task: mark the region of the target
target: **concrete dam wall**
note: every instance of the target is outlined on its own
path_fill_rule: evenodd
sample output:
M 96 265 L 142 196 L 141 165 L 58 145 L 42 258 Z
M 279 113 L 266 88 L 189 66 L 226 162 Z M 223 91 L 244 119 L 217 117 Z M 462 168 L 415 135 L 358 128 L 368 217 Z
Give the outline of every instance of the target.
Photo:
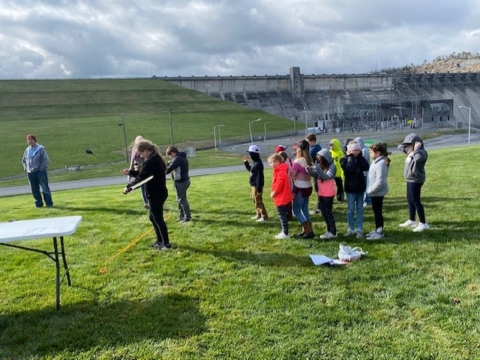
M 224 101 L 231 101 L 253 109 L 258 109 L 303 123 L 307 122 L 309 127 L 317 126 L 320 130 L 327 129 L 356 130 L 401 126 L 413 123 L 417 126 L 440 126 L 467 127 L 470 113 L 472 126 L 480 126 L 480 73 L 404 74 L 397 76 L 382 74 L 339 74 L 308 75 L 300 74 L 300 67 L 292 67 L 288 75 L 262 76 L 175 77 L 166 77 L 161 79 L 185 88 L 202 92 Z

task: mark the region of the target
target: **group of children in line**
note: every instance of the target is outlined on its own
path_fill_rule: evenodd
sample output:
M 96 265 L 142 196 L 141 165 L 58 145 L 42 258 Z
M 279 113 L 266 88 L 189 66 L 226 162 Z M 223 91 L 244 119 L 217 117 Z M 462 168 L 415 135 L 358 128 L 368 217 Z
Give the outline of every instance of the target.
M 330 150 L 323 149 L 316 142 L 316 134 L 308 134 L 306 139 L 300 140 L 294 147 L 295 160 L 291 160 L 285 151 L 288 147 L 281 145 L 277 146 L 276 152 L 268 157 L 268 162 L 273 171 L 270 197 L 272 198 L 280 220 L 281 232 L 274 238 L 279 239 L 290 239 L 288 222 L 292 217 L 292 212 L 302 226 L 302 231 L 295 236 L 309 240 L 315 237 L 309 214 L 309 200 L 314 188 L 317 195 L 317 208 L 325 222 L 327 232 L 319 237 L 326 240 L 337 238 L 338 236 L 333 210 L 334 199 L 343 201 L 346 192 L 348 229 L 344 236 L 355 236 L 359 239 L 364 238 L 363 225 L 363 207 L 371 204 L 374 215 L 375 229 L 366 235 L 366 240 L 378 240 L 384 238 L 383 200 L 389 189 L 387 180 L 390 161 L 385 143 L 377 142 L 366 148 L 362 138 L 357 138 L 347 142 L 342 152 L 339 139 L 333 139 L 329 144 Z M 424 209 L 420 199 L 421 189 L 425 180 L 425 165 L 428 155 L 419 136 L 413 133 L 408 135 L 398 149 L 406 154 L 404 174 L 407 185 L 407 199 L 409 210 L 409 219 L 399 227 L 412 227 L 414 232 L 420 232 L 429 228 L 425 218 Z M 245 156 L 243 160 L 246 168 L 250 173 L 250 184 L 256 215 L 252 218 L 259 222 L 268 220 L 268 215 L 263 201 L 264 171 L 258 146 L 252 144 L 248 150 L 252 163 Z M 414 221 L 417 213 L 420 222 Z M 315 183 L 312 187 L 312 177 Z

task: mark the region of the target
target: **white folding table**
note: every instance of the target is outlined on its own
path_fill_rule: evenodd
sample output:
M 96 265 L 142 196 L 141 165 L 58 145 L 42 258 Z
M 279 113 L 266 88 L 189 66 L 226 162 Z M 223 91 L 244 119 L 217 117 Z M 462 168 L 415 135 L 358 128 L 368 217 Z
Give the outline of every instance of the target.
M 64 243 L 64 236 L 74 234 L 82 219 L 82 216 L 68 216 L 66 217 L 60 217 L 13 221 L 7 222 L 0 222 L 0 245 L 41 253 L 45 255 L 54 261 L 56 266 L 56 308 L 60 310 L 60 286 L 66 276 L 68 286 L 71 286 L 70 276 L 66 258 Z M 53 237 L 53 251 L 47 251 L 39 249 L 10 244 L 10 242 L 25 240 L 39 239 Z M 64 275 L 60 280 L 60 258 L 62 259 L 64 270 Z M 57 236 L 60 238 L 60 250 L 58 246 Z

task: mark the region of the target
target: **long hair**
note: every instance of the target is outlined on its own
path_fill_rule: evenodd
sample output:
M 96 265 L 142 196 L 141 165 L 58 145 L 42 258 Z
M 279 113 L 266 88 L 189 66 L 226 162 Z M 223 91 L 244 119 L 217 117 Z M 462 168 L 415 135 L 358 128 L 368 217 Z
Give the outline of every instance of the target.
M 299 146 L 296 150 L 296 159 L 303 158 L 305 158 L 309 166 L 312 166 L 313 162 L 308 149 L 309 148 L 305 149 Z
M 385 157 L 385 162 L 387 166 L 389 166 L 391 162 L 390 157 L 389 159 L 387 149 L 384 143 L 380 142 L 376 142 L 370 146 L 370 150 L 374 152 L 378 152 L 383 156 Z
M 146 150 L 151 152 L 159 157 L 161 161 L 165 171 L 167 167 L 166 163 L 162 156 L 160 151 L 157 145 L 153 144 L 150 140 L 143 139 L 141 142 L 137 143 L 136 147 L 138 152 L 141 152 Z

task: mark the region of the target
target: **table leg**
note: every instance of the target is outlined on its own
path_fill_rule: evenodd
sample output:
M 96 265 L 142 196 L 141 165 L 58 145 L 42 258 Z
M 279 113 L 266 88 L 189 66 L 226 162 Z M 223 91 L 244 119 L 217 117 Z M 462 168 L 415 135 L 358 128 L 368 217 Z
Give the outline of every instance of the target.
M 53 236 L 54 254 L 54 260 L 56 268 L 56 307 L 58 311 L 60 308 L 60 266 L 58 250 L 57 238 Z
M 67 263 L 65 249 L 64 244 L 64 240 L 63 236 L 60 237 L 61 251 L 62 257 L 65 273 L 66 273 L 67 281 L 68 286 L 71 286 L 71 283 L 69 271 Z

